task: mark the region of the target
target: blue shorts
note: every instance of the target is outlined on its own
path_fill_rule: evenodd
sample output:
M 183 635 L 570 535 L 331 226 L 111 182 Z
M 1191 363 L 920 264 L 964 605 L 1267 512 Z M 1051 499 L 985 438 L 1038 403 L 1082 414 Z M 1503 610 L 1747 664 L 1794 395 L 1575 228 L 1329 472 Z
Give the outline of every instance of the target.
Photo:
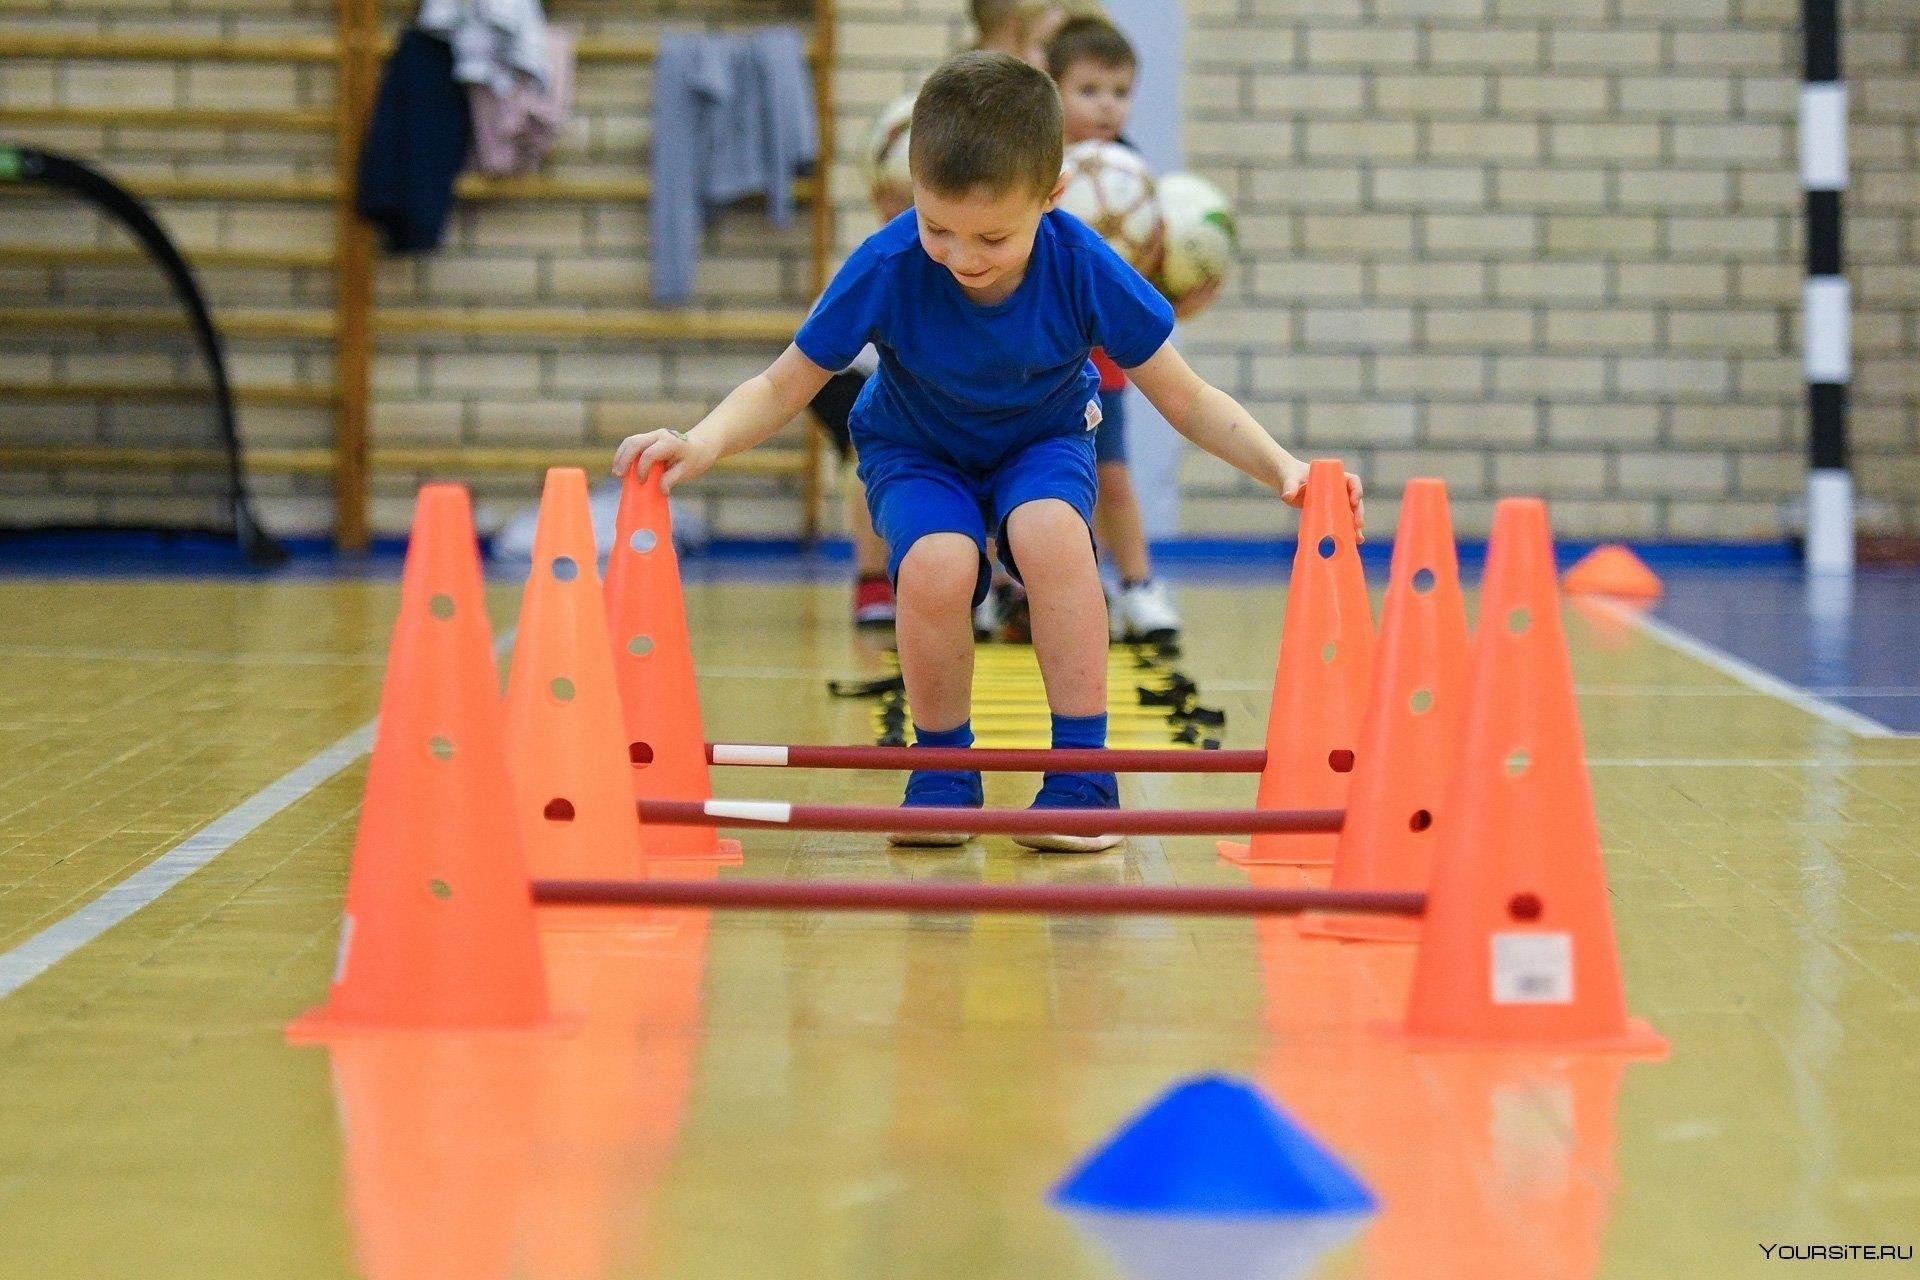
M 1019 575 L 1005 531 L 1006 520 L 1022 503 L 1051 498 L 1067 502 L 1090 527 L 1097 486 L 1093 446 L 1086 432 L 1044 438 L 1024 447 L 991 472 L 972 473 L 917 449 L 869 440 L 859 452 L 859 473 L 876 530 L 889 544 L 889 578 L 897 584 L 900 565 L 915 542 L 929 534 L 949 532 L 968 536 L 980 550 L 980 567 L 973 600 L 976 604 L 986 596 L 992 577 L 985 550 L 989 533 L 996 537 L 1000 561 L 1017 579 Z
M 1126 435 L 1126 393 L 1123 389 L 1099 392 L 1102 421 L 1095 434 L 1094 446 L 1096 463 L 1127 463 Z

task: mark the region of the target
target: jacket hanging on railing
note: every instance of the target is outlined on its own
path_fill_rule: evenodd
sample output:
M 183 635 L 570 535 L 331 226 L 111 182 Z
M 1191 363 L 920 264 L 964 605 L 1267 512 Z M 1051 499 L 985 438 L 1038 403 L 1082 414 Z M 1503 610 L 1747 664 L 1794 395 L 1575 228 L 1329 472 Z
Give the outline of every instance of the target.
M 549 66 L 545 84 L 515 72 L 512 90 L 502 95 L 489 84 L 468 85 L 474 132 L 473 160 L 476 168 L 492 177 L 532 173 L 551 150 L 570 114 L 574 79 L 574 47 L 572 37 L 559 26 L 547 30 Z
M 461 84 L 485 84 L 504 96 L 513 90 L 516 75 L 528 76 L 545 86 L 549 72 L 548 27 L 539 0 L 424 0 L 415 25 L 448 39 L 454 52 L 454 76 Z
M 471 119 L 466 94 L 453 78 L 453 55 L 446 41 L 416 29 L 405 32 L 383 70 L 358 169 L 357 210 L 378 228 L 389 251 L 410 252 L 438 249 L 453 201 L 454 182 L 465 162 L 471 135 Z
M 770 27 L 748 35 L 680 33 L 663 38 L 655 67 L 651 154 L 650 259 L 653 298 L 663 302 L 683 301 L 692 294 L 702 227 L 720 206 L 756 194 L 766 195 L 769 216 L 776 226 L 788 226 L 793 214 L 792 180 L 816 164 L 819 143 L 812 86 L 803 37 L 792 27 Z

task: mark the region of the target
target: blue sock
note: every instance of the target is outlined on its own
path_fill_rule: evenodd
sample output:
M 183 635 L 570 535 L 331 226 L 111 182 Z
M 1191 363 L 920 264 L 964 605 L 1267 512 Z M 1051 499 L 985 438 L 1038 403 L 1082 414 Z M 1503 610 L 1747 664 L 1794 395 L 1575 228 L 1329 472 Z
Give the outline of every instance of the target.
M 1105 748 L 1109 718 L 1105 712 L 1089 716 L 1076 717 L 1053 714 L 1051 718 L 1052 746 L 1056 749 L 1083 748 Z
M 972 747 L 974 740 L 970 719 L 951 729 L 942 731 L 930 731 L 914 724 L 914 745 L 939 748 L 952 747 Z
M 976 771 L 919 769 L 910 773 L 906 784 L 905 803 L 979 807 L 984 801 L 981 775 Z M 970 720 L 945 731 L 926 731 L 916 724 L 914 728 L 914 747 L 971 747 L 974 740 Z

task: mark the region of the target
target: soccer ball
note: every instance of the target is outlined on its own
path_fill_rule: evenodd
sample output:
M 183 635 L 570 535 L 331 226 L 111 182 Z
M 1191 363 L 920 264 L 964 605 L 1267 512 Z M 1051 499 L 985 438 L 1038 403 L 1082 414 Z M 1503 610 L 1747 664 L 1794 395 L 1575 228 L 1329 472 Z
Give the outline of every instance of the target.
M 878 210 L 897 211 L 913 204 L 912 180 L 909 165 L 909 146 L 911 118 L 917 95 L 907 94 L 890 103 L 876 120 L 870 133 L 863 157 L 869 197 Z
M 1213 184 L 1193 173 L 1178 172 L 1167 175 L 1159 181 L 1158 194 L 1165 225 L 1165 251 L 1155 284 L 1168 299 L 1176 303 L 1197 289 L 1225 279 L 1238 252 L 1237 232 L 1231 207 L 1224 194 Z
M 1125 260 L 1151 279 L 1158 269 L 1164 248 L 1165 230 L 1153 174 L 1139 154 L 1117 143 L 1091 139 L 1068 148 L 1062 163 L 1068 182 L 1058 206 L 1086 222 Z

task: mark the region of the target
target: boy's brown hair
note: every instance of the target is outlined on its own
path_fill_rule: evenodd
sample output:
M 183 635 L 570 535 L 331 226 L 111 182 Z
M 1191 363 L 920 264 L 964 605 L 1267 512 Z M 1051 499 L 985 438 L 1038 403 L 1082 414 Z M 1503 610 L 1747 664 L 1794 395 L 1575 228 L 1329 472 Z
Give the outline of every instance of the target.
M 939 66 L 920 90 L 913 110 L 908 160 L 914 180 L 943 195 L 960 196 L 982 186 L 996 195 L 1024 188 L 1043 198 L 1053 190 L 1061 171 L 1063 148 L 1062 110 L 1057 90 L 1045 74 L 1014 57 L 998 52 L 970 51 L 954 55 Z
M 1048 73 L 1057 81 L 1075 62 L 1091 61 L 1108 68 L 1136 68 L 1137 59 L 1131 44 L 1120 30 L 1104 18 L 1079 15 L 1065 22 L 1047 46 Z

